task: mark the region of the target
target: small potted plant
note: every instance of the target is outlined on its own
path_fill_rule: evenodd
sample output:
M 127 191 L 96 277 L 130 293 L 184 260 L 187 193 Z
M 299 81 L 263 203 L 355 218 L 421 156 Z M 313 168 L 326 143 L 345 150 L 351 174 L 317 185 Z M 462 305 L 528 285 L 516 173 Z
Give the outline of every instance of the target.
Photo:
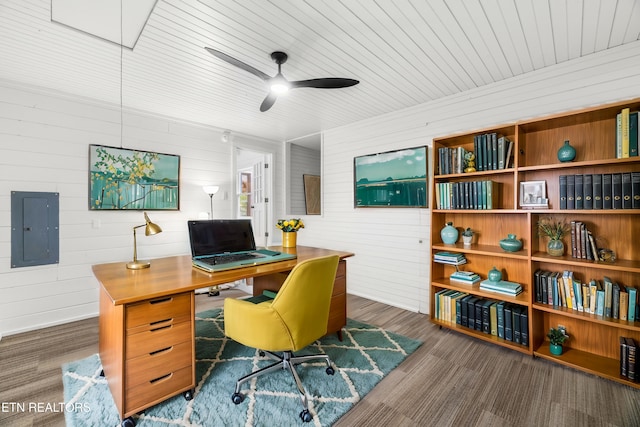
M 554 355 L 561 355 L 563 351 L 562 345 L 569 337 L 563 329 L 557 328 L 551 328 L 547 334 L 550 342 L 550 352 Z
M 547 253 L 552 256 L 562 256 L 564 253 L 564 244 L 562 240 L 563 237 L 570 232 L 570 228 L 563 220 L 555 220 L 552 218 L 542 218 L 537 223 L 538 234 L 550 238 L 546 248 Z
M 466 246 L 470 245 L 472 241 L 473 237 L 473 230 L 468 227 L 462 232 L 463 244 Z

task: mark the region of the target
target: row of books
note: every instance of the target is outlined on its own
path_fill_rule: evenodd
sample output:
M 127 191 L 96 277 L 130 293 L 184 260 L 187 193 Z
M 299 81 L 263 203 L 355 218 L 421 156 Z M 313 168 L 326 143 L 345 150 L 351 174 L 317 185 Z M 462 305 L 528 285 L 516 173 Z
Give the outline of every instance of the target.
M 599 252 L 596 243 L 596 239 L 585 223 L 574 220 L 570 222 L 571 250 L 571 257 L 576 258 L 590 260 L 600 260 Z
M 474 153 L 476 157 L 476 170 L 481 171 L 507 169 L 512 166 L 512 160 L 513 142 L 507 138 L 494 132 L 474 136 Z
M 475 296 L 464 292 L 444 289 L 435 294 L 435 316 L 438 320 L 448 323 L 453 323 L 526 346 L 529 344 L 528 320 L 528 311 L 525 307 Z
M 606 318 L 625 320 L 632 322 L 638 320 L 637 310 L 638 304 L 638 293 L 636 287 L 619 284 L 606 276 L 601 280 L 592 279 L 588 283 L 574 276 L 573 272 L 566 270 L 562 273 L 543 270 L 538 269 L 534 274 L 534 281 L 535 301 L 542 304 L 546 304 L 592 314 Z
M 559 176 L 560 209 L 575 209 L 579 210 L 604 209 L 640 209 L 640 172 L 625 172 L 609 174 L 593 174 L 563 175 Z
M 513 142 L 507 138 L 496 133 L 488 133 L 474 136 L 474 168 L 478 171 L 482 171 L 506 169 L 513 166 L 512 154 L 513 150 Z M 440 147 L 438 150 L 438 175 L 455 174 L 459 174 L 463 173 L 468 165 L 467 158 L 471 152 L 460 146 L 458 147 Z
M 436 209 L 459 209 L 482 210 L 498 208 L 498 183 L 488 180 L 482 181 L 449 182 L 437 183 L 435 187 L 436 195 Z
M 639 382 L 640 376 L 638 360 L 638 345 L 631 337 L 620 337 L 620 375 L 629 380 L 635 382 Z
M 616 152 L 616 158 L 625 158 L 638 156 L 638 144 L 640 139 L 639 112 L 631 112 L 629 108 L 624 108 L 617 116 Z
M 465 255 L 461 253 L 453 252 L 448 252 L 443 251 L 434 253 L 434 262 L 445 264 L 456 265 L 464 265 L 467 261 Z

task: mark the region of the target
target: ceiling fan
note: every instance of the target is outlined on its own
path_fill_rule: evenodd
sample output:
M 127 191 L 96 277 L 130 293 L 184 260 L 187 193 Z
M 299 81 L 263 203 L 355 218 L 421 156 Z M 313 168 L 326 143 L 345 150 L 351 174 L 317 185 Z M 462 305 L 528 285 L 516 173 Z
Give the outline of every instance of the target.
M 286 53 L 279 51 L 271 52 L 271 59 L 278 65 L 278 73 L 272 77 L 257 69 L 220 51 L 207 47 L 204 48 L 213 55 L 231 64 L 257 76 L 269 84 L 270 91 L 260 106 L 260 111 L 264 112 L 270 109 L 276 101 L 278 95 L 294 88 L 312 88 L 327 89 L 344 88 L 356 85 L 360 81 L 346 78 L 322 78 L 294 81 L 289 81 L 281 74 L 281 65 L 287 61 L 288 57 Z

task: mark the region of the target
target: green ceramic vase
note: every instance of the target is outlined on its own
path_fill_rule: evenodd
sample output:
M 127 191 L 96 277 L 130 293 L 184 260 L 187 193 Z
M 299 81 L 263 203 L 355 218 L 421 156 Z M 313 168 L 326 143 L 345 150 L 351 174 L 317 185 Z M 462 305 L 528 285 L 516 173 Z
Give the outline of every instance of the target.
M 569 140 L 565 140 L 563 145 L 558 151 L 557 156 L 559 161 L 564 162 L 569 162 L 574 160 L 576 156 L 576 152 L 575 148 L 570 145 Z

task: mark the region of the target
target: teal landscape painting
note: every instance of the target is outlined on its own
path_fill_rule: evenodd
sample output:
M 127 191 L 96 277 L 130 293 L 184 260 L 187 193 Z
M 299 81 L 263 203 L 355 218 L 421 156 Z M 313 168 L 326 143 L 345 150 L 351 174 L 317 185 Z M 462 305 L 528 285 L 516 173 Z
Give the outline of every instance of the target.
M 90 184 L 89 209 L 97 210 L 179 210 L 179 184 L 180 156 L 94 145 L 89 146 L 89 164 Z
M 427 207 L 427 147 L 419 147 L 363 156 L 354 158 L 355 207 Z

